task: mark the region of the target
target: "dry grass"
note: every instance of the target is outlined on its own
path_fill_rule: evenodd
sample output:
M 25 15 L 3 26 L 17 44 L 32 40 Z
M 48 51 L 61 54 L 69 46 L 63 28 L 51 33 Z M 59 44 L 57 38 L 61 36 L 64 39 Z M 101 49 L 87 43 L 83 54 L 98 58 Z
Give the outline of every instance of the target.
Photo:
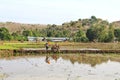
M 47 25 L 39 24 L 25 24 L 21 23 L 9 22 L 4 22 L 6 23 L 0 22 L 0 27 L 4 27 L 8 29 L 10 32 L 10 33 L 18 31 L 23 31 L 24 29 L 27 30 L 42 29 L 43 29 L 47 27 Z
M 66 48 L 70 49 L 73 48 L 71 49 L 83 48 L 87 48 L 100 49 L 116 49 L 114 50 L 119 49 L 120 49 L 120 43 L 78 43 L 70 42 L 66 42 L 64 43 L 59 43 L 62 48 Z

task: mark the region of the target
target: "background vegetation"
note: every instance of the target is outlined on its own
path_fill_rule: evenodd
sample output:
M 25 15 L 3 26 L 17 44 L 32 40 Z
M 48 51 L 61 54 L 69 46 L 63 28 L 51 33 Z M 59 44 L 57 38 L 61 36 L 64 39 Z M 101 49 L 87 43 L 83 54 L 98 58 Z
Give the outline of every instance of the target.
M 23 24 L 8 22 L 4 23 L 0 23 L 0 40 L 3 41 L 27 41 L 27 36 L 42 37 L 65 37 L 72 38 L 73 41 L 78 42 L 107 42 L 120 41 L 120 23 L 119 21 L 110 23 L 108 21 L 100 19 L 101 18 L 96 18 L 95 16 L 91 16 L 91 18 L 89 19 L 79 19 L 76 21 L 72 21 L 64 23 L 61 25 L 54 25 L 56 24 L 51 25 L 47 25 L 31 24 Z

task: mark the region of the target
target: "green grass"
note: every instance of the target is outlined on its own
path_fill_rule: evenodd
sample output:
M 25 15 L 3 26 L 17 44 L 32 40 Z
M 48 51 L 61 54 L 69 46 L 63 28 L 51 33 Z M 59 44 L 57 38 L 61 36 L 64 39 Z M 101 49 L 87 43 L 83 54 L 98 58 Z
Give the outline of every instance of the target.
M 6 45 L 18 48 L 40 48 L 44 47 L 44 45 L 34 44 L 17 44 L 9 45 L 11 44 L 7 45 L 9 44 Z
M 17 42 L 2 42 L 4 43 L 0 46 L 4 46 L 4 50 L 5 49 L 5 45 L 7 50 L 7 46 L 14 48 L 19 48 L 17 49 L 24 48 L 44 48 L 45 47 L 45 43 L 47 42 L 37 42 L 39 43 L 33 42 L 23 42 L 25 43 Z M 56 44 L 54 42 L 50 42 L 50 45 Z M 0 49 L 1 49 L 1 48 L 0 47 Z
M 45 46 L 41 43 L 5 43 L 2 45 L 7 46 L 9 46 L 15 48 L 43 48 Z
M 0 45 L 0 49 L 8 49 L 12 50 L 15 49 L 19 49 L 16 47 L 5 45 Z
M 109 49 L 107 50 L 111 49 L 115 49 L 113 50 L 120 49 L 120 43 L 84 43 L 70 42 L 58 42 L 58 43 L 60 46 L 60 48 L 69 49 L 80 49 L 87 48 L 102 49 Z M 24 43 L 18 42 L 1 42 L 0 47 L 0 49 L 14 49 L 18 48 L 16 49 L 25 48 L 43 48 L 45 47 L 44 43 L 45 45 L 45 42 L 37 42 L 39 43 L 33 42 L 22 42 Z M 54 42 L 50 42 L 50 45 L 54 45 L 56 43 Z

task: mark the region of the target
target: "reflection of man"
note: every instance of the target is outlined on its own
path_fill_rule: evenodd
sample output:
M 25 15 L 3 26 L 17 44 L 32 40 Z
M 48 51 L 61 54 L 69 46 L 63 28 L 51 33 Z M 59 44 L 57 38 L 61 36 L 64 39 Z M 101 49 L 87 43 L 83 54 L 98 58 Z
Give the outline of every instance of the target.
M 56 55 L 52 55 L 52 57 L 56 62 L 57 60 L 58 59 Z
M 49 64 L 50 64 L 50 60 L 48 56 L 46 56 L 45 62 Z

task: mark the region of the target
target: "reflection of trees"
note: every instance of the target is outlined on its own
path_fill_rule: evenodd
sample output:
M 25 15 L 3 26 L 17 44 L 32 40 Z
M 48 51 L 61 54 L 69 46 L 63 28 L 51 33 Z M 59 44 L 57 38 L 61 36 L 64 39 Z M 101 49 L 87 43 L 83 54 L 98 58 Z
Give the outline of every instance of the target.
M 106 62 L 110 59 L 112 61 L 120 62 L 120 55 L 118 54 L 107 54 L 103 55 L 95 54 L 41 54 L 38 56 L 34 56 L 30 55 L 26 57 L 29 58 L 39 58 L 47 56 L 46 57 L 45 62 L 50 64 L 49 60 L 50 62 L 50 58 L 51 59 L 55 60 L 57 63 L 57 60 L 61 57 L 63 58 L 61 59 L 68 60 L 73 64 L 76 62 L 78 62 L 80 64 L 89 64 L 93 67 L 99 64 L 103 64 L 101 63 Z M 9 56 L 11 57 L 5 57 L 1 58 L 0 56 L 1 59 L 5 58 L 7 60 L 14 60 L 22 58 L 26 58 L 25 59 L 27 58 L 24 56 L 18 56 L 20 57 L 16 56 L 18 57 L 14 56 Z M 30 62 L 27 60 L 26 60 L 26 61 Z
M 120 58 L 115 58 L 111 57 L 110 60 L 113 61 L 120 62 Z
M 115 61 L 120 62 L 120 57 L 118 57 L 110 56 L 109 54 L 105 56 L 104 55 L 94 54 L 50 54 L 52 55 L 47 55 L 48 57 L 54 59 L 56 61 L 61 57 L 63 58 L 61 59 L 68 60 L 73 64 L 76 62 L 78 62 L 80 64 L 89 64 L 93 67 L 99 64 L 103 64 L 101 63 L 106 62 L 110 59 L 111 61 Z
M 70 55 L 62 56 L 63 59 L 67 59 L 68 60 L 69 59 L 73 65 L 75 62 L 78 62 L 79 64 L 83 63 L 84 64 L 89 64 L 93 67 L 97 65 L 98 64 L 100 64 L 104 62 L 107 62 L 109 58 L 100 56 L 94 56 L 82 55 L 72 54 L 74 55 Z

